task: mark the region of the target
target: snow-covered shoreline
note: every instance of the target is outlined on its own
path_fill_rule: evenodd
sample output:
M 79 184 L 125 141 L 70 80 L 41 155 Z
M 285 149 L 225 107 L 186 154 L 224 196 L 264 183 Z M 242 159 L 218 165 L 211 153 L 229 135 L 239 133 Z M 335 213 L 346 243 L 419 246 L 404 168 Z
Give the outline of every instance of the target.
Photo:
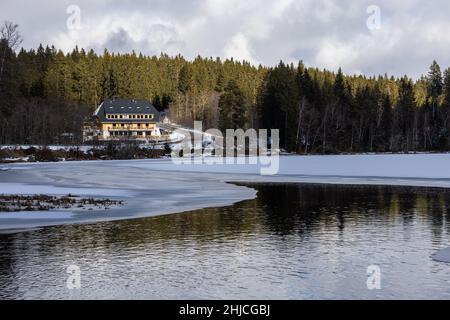
M 208 164 L 176 165 L 167 159 L 149 160 L 97 161 L 0 165 L 0 194 L 41 194 L 46 193 L 54 195 L 75 194 L 85 194 L 116 199 L 127 199 L 124 208 L 114 209 L 104 212 L 96 211 L 88 214 L 77 212 L 67 215 L 60 215 L 47 212 L 26 219 L 23 213 L 0 215 L 0 230 L 24 229 L 65 224 L 90 223 L 120 220 L 176 213 L 205 208 L 231 205 L 237 202 L 256 198 L 256 190 L 227 182 L 323 183 L 331 184 L 384 185 L 433 187 L 450 188 L 450 154 L 418 154 L 414 155 L 369 155 L 347 156 L 281 156 L 279 165 L 280 169 L 278 174 L 273 176 L 260 176 L 261 165 L 214 165 Z

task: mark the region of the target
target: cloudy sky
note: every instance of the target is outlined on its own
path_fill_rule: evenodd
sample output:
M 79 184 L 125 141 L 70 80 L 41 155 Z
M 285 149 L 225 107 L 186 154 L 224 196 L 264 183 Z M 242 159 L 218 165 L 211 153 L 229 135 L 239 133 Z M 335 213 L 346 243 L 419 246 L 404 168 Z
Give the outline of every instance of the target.
M 52 44 L 66 52 L 76 45 L 102 52 L 105 47 L 114 52 L 129 52 L 133 50 L 151 55 L 163 52 L 173 55 L 180 53 L 189 59 L 198 55 L 246 60 L 255 64 L 274 65 L 281 59 L 288 62 L 302 60 L 308 65 L 336 70 L 340 66 L 348 73 L 409 75 L 415 77 L 425 72 L 434 58 L 444 67 L 450 66 L 450 0 L 423 1 L 419 0 L 205 0 L 78 0 L 60 1 L 50 0 L 30 1 L 23 0 L 7 1 L 1 0 L 0 5 L 0 21 L 8 20 L 19 24 L 24 39 L 23 46 L 27 48 L 37 47 L 39 43 Z

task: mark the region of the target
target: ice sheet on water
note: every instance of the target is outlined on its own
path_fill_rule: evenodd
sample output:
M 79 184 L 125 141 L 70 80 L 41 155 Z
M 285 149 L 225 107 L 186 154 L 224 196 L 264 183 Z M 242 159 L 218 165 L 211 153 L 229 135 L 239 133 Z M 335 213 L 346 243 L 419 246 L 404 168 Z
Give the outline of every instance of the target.
M 47 211 L 30 212 L 24 211 L 20 211 L 18 212 L 12 212 L 0 213 L 0 220 L 7 219 L 16 219 L 21 220 L 40 219 L 47 220 L 58 219 L 69 219 L 73 217 L 73 213 L 69 212 Z
M 349 155 L 327 156 L 280 156 L 279 170 L 278 175 L 291 176 L 367 177 L 388 178 L 450 179 L 450 154 L 381 154 L 379 155 Z M 212 164 L 215 160 L 207 157 L 203 164 L 185 164 L 177 165 L 170 161 L 144 161 L 128 162 L 127 165 L 150 170 L 173 171 L 212 173 L 259 174 L 261 165 L 219 164 Z
M 66 195 L 70 194 L 80 196 L 99 196 L 106 197 L 108 196 L 113 197 L 118 196 L 122 197 L 131 195 L 127 192 L 119 189 L 93 188 L 65 187 L 58 187 L 50 185 L 39 185 L 16 183 L 0 183 L 0 194 L 17 195 L 32 195 L 36 194 L 55 195 Z
M 445 249 L 444 249 L 434 254 L 432 257 L 433 260 L 440 262 L 450 263 L 450 247 Z

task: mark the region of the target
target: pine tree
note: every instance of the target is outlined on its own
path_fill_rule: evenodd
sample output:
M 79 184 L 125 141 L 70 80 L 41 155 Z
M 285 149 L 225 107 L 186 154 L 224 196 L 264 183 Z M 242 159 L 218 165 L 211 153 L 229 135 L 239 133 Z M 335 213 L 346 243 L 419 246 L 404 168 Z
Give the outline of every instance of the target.
M 224 91 L 226 83 L 225 82 L 225 76 L 224 76 L 222 68 L 220 68 L 219 71 L 217 78 L 216 86 L 215 87 L 215 91 L 221 93 Z
M 449 150 L 450 146 L 450 68 L 445 70 L 444 75 L 443 98 L 442 108 L 443 122 L 443 130 L 442 134 L 443 140 L 442 146 L 444 150 Z
M 389 95 L 384 95 L 382 99 L 381 113 L 381 117 L 379 119 L 379 132 L 377 144 L 378 146 L 378 151 L 383 151 L 385 152 L 391 150 L 392 137 L 393 133 L 393 110 L 391 100 Z
M 443 87 L 443 83 L 441 70 L 439 64 L 435 61 L 434 60 L 431 66 L 430 65 L 430 70 L 428 75 L 429 87 L 429 96 L 435 101 L 437 101 L 438 97 L 442 94 Z
M 427 104 L 428 108 L 425 108 L 426 115 L 426 120 L 427 122 L 423 125 L 427 126 L 428 136 L 430 148 L 437 148 L 440 143 L 442 139 L 442 129 L 443 125 L 440 107 L 440 97 L 442 93 L 443 89 L 443 84 L 442 75 L 440 67 L 436 61 L 433 61 L 428 76 L 428 99 Z
M 449 68 L 445 70 L 444 75 L 444 81 L 443 90 L 444 98 L 443 105 L 444 109 L 450 109 L 450 68 Z
M 219 126 L 220 130 L 225 133 L 227 129 L 240 129 L 244 128 L 245 124 L 245 113 L 247 106 L 245 97 L 242 91 L 234 80 L 231 80 L 226 87 L 223 94 L 220 98 L 219 103 Z
M 181 93 L 185 94 L 190 90 L 191 90 L 193 82 L 192 75 L 190 69 L 188 65 L 184 65 L 181 69 L 180 71 L 178 85 L 178 89 Z
M 406 152 L 412 150 L 412 146 L 414 123 L 415 97 L 414 96 L 413 85 L 410 79 L 406 77 L 400 79 L 399 90 L 398 112 L 400 135 L 401 133 L 401 149 Z

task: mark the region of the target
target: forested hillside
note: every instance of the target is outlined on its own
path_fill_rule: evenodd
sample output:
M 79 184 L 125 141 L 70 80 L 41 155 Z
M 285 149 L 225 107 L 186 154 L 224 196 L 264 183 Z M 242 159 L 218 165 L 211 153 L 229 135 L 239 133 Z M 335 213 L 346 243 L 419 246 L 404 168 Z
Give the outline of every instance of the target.
M 71 53 L 65 54 L 53 47 L 45 46 L 29 50 L 15 48 L 3 27 L 0 45 L 0 144 L 20 144 L 29 143 L 44 144 L 69 142 L 80 143 L 82 120 L 92 112 L 103 99 L 113 97 L 149 99 L 160 110 L 168 109 L 170 119 L 191 126 L 193 120 L 203 120 L 205 128 L 280 128 L 281 146 L 292 152 L 305 153 L 438 151 L 449 150 L 450 116 L 450 68 L 443 72 L 435 61 L 428 74 L 415 81 L 405 76 L 399 79 L 386 75 L 375 77 L 355 76 L 307 67 L 301 62 L 295 65 L 281 62 L 275 67 L 253 66 L 245 62 L 199 57 L 190 62 L 180 56 L 148 56 L 138 53 L 116 54 L 105 51 L 101 54 L 76 48 Z

